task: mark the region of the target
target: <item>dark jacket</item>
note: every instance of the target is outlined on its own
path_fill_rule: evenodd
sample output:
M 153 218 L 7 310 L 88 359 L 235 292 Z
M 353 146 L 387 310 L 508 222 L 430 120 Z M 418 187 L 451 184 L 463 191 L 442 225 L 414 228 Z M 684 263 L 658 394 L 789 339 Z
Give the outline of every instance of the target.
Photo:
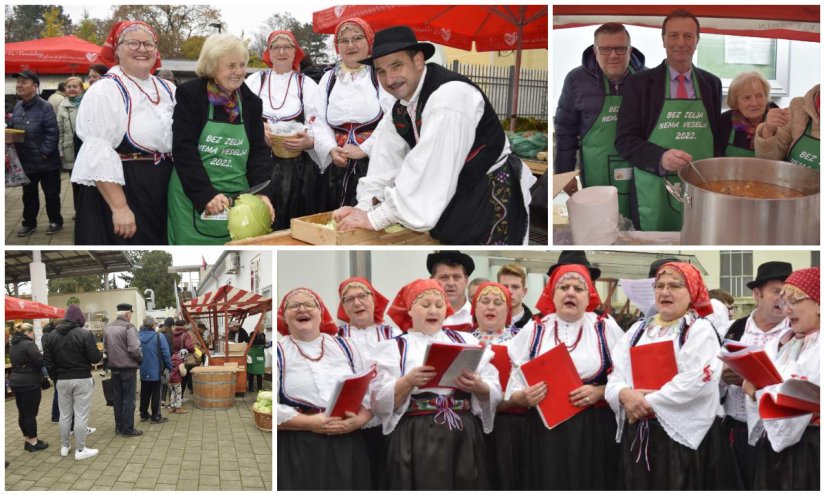
M 532 320 L 533 316 L 532 312 L 527 306 L 527 305 L 522 303 L 523 314 L 521 318 L 517 321 L 512 321 L 512 325 L 518 327 L 516 328 L 522 329 L 528 322 Z
M 26 173 L 35 173 L 53 171 L 59 169 L 61 163 L 58 149 L 59 131 L 56 116 L 52 107 L 47 101 L 37 96 L 28 102 L 20 101 L 15 105 L 8 127 L 26 131 L 24 142 L 14 144 L 23 168 Z
M 566 76 L 554 119 L 555 142 L 554 174 L 574 171 L 581 140 L 591 128 L 602 109 L 605 93 L 603 75 L 591 45 L 582 53 L 582 65 L 569 72 Z M 632 48 L 629 65 L 635 73 L 647 69 L 644 65 L 645 57 L 638 49 Z M 611 94 L 623 94 L 626 76 L 616 85 L 611 84 Z
M 206 89 L 207 79 L 202 78 L 188 81 L 177 88 L 175 95 L 176 101 L 173 117 L 173 145 L 174 165 L 182 184 L 184 191 L 197 211 L 202 212 L 206 204 L 216 195 L 222 192 L 214 188 L 208 176 L 198 150 L 198 141 L 209 116 L 209 102 Z M 244 83 L 240 89 L 241 95 L 242 117 L 250 148 L 247 163 L 247 179 L 250 187 L 271 179 L 272 170 L 271 151 L 265 142 L 262 115 L 262 101 Z M 228 116 L 222 106 L 215 106 L 213 120 L 220 122 L 228 122 Z M 256 194 L 269 195 L 269 187 Z
M 720 143 L 722 151 L 720 157 L 724 155 L 725 150 L 728 145 L 730 137 L 730 133 L 732 128 L 732 118 L 733 110 L 728 110 L 721 114 L 719 132 L 717 139 Z M 746 134 L 741 131 L 737 131 L 734 136 L 734 146 L 744 149 L 753 149 L 748 141 Z M 761 122 L 765 122 L 767 115 L 767 111 L 773 108 L 779 108 L 774 102 L 769 102 L 765 114 L 762 118 Z
M 247 331 L 241 327 L 238 332 L 233 333 L 230 330 L 229 339 L 230 342 L 241 343 L 249 343 L 250 337 Z
M 141 345 L 143 358 L 140 367 L 140 379 L 143 381 L 160 381 L 160 374 L 162 369 L 172 369 L 172 363 L 169 349 L 166 338 L 152 328 L 142 326 L 138 334 Z
M 194 346 L 191 337 L 185 327 L 174 327 L 172 339 L 173 345 L 173 353 L 178 353 L 182 348 L 186 349 L 190 353 L 194 352 Z
M 43 357 L 32 338 L 30 338 L 21 333 L 17 333 L 11 338 L 9 353 L 12 368 L 12 372 L 9 379 L 9 386 L 20 391 L 26 391 L 34 389 L 39 389 L 43 377 L 42 369 L 44 362 Z
M 172 354 L 173 344 L 172 340 L 173 330 L 173 326 L 161 326 L 160 332 L 164 337 L 167 342 L 167 347 Z
M 618 115 L 615 146 L 619 154 L 635 167 L 660 175 L 659 168 L 660 159 L 667 149 L 647 141 L 653 130 L 663 107 L 668 68 L 665 60 L 658 67 L 632 75 L 626 80 L 623 99 Z M 721 80 L 709 72 L 694 67 L 701 97 L 705 107 L 712 132 L 714 136 L 714 156 L 720 156 L 722 147 L 718 139 L 721 116 Z
M 141 345 L 137 333 L 137 329 L 133 324 L 119 316 L 106 326 L 104 332 L 104 346 L 107 352 L 109 368 L 114 370 L 121 369 L 135 369 L 139 368 L 142 357 Z
M 50 376 L 53 380 L 68 379 L 78 379 L 91 378 L 91 365 L 100 362 L 102 355 L 91 332 L 80 327 L 73 321 L 63 319 L 58 322 L 55 330 L 42 339 L 45 363 Z

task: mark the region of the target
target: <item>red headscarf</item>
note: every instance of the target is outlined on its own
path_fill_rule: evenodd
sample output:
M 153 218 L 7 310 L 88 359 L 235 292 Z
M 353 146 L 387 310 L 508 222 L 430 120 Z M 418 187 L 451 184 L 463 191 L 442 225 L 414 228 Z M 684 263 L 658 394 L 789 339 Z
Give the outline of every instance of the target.
M 406 333 L 412 326 L 412 320 L 408 313 L 413 303 L 422 292 L 429 290 L 434 290 L 439 292 L 443 297 L 447 306 L 446 318 L 450 316 L 455 312 L 449 304 L 449 299 L 440 284 L 436 281 L 432 279 L 418 279 L 402 287 L 394 299 L 387 313 L 390 318 L 397 324 L 401 331 Z
M 484 282 L 478 286 L 471 300 L 472 309 L 471 311 L 473 319 L 476 323 L 477 326 L 476 314 L 477 302 L 483 292 L 487 289 L 496 289 L 501 292 L 504 297 L 507 307 L 507 315 L 505 323 L 505 326 L 510 326 L 512 318 L 511 295 L 509 290 L 502 284 L 494 282 Z
M 335 335 L 338 329 L 328 310 L 321 299 L 318 294 L 311 290 L 306 288 L 296 288 L 287 293 L 283 298 L 279 306 L 277 316 L 277 331 L 283 335 L 288 335 L 289 332 L 284 315 L 287 302 L 290 298 L 300 292 L 306 293 L 314 297 L 320 309 L 321 313 L 320 332 Z
M 794 271 L 783 283 L 791 285 L 797 288 L 817 303 L 820 303 L 820 267 L 813 267 Z
M 690 303 L 689 307 L 694 309 L 702 318 L 713 313 L 713 308 L 709 296 L 707 288 L 698 269 L 689 263 L 683 262 L 669 262 L 662 265 L 657 271 L 656 276 L 657 281 L 661 273 L 669 268 L 678 272 L 682 275 L 689 293 L 690 299 Z
M 364 20 L 358 17 L 353 17 L 340 22 L 335 28 L 334 41 L 334 46 L 337 54 L 338 52 L 338 39 L 341 28 L 348 24 L 356 24 L 364 33 L 368 46 L 368 53 L 371 53 L 374 39 L 374 33 L 370 25 Z
M 587 312 L 591 312 L 601 305 L 601 301 L 594 284 L 591 279 L 589 269 L 583 265 L 573 264 L 561 265 L 553 271 L 550 279 L 544 288 L 535 307 L 543 314 L 551 314 L 557 311 L 553 299 L 555 288 L 562 275 L 573 272 L 581 275 L 585 280 L 588 292 L 588 304 L 585 310 Z
M 267 44 L 262 56 L 262 60 L 268 67 L 272 68 L 272 61 L 270 55 L 270 46 L 274 38 L 279 35 L 284 35 L 290 38 L 295 49 L 295 55 L 292 66 L 292 69 L 296 71 L 300 71 L 300 63 L 306 55 L 299 45 L 293 33 L 286 30 L 277 30 L 271 32 L 267 40 Z
M 135 26 L 140 26 L 145 27 L 151 34 L 153 39 L 157 44 L 158 39 L 157 35 L 153 28 L 147 23 L 140 21 L 122 21 L 113 25 L 108 35 L 104 44 L 93 63 L 100 63 L 105 65 L 110 68 L 118 63 L 115 54 L 120 38 L 128 28 Z M 155 72 L 161 65 L 160 51 L 156 49 L 156 60 L 149 72 Z
M 340 299 L 343 299 L 345 290 L 351 285 L 363 285 L 366 290 L 373 295 L 374 302 L 373 322 L 376 324 L 382 323 L 384 312 L 389 302 L 387 298 L 378 292 L 367 279 L 360 277 L 351 277 L 342 282 L 339 286 L 338 291 Z M 340 320 L 349 323 L 350 320 L 344 309 L 342 300 L 338 305 L 337 318 Z

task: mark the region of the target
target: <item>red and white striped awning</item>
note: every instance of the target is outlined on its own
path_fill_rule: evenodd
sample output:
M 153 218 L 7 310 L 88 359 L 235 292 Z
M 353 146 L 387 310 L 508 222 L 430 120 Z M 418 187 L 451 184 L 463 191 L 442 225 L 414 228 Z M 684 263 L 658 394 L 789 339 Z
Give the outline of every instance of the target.
M 191 300 L 182 303 L 185 310 L 191 315 L 198 315 L 218 313 L 228 313 L 233 315 L 246 314 L 255 314 L 272 310 L 272 299 L 244 290 L 229 285 L 225 285 L 215 290 L 196 297 Z

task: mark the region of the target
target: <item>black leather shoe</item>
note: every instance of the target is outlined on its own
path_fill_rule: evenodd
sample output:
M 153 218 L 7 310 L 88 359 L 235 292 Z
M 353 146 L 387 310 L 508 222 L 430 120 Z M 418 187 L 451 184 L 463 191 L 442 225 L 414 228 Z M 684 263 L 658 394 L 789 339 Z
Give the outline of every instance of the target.
M 24 442 L 24 449 L 29 452 L 34 452 L 46 449 L 48 447 L 48 443 L 41 441 L 43 440 L 38 440 L 36 444 L 31 444 L 28 442 Z
M 115 433 L 119 435 L 120 434 L 122 434 L 122 432 L 119 428 L 115 428 Z
M 47 235 L 51 235 L 56 233 L 62 230 L 63 226 L 62 224 L 54 223 L 50 223 L 45 233 Z
M 151 417 L 150 416 L 146 416 L 146 417 L 141 416 L 140 418 L 140 422 L 144 422 L 149 421 Z
M 17 237 L 26 237 L 30 235 L 34 232 L 36 231 L 36 227 L 24 226 L 22 226 L 17 232 Z
M 160 417 L 156 418 L 152 418 L 150 423 L 159 424 L 167 422 L 168 422 L 168 418 L 164 417 Z
M 135 429 L 130 430 L 132 431 L 127 432 L 123 432 L 122 435 L 128 437 L 132 437 L 139 436 L 143 434 L 143 431 Z

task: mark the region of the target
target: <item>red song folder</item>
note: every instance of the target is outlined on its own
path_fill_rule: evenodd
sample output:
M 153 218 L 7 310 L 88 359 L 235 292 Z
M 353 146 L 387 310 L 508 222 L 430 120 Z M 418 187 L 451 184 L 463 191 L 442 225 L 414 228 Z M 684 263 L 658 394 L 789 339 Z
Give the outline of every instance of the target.
M 500 383 L 503 392 L 505 391 L 510 377 L 512 366 L 508 351 L 508 347 L 503 345 L 492 345 L 491 347 L 495 354 L 490 363 L 498 370 Z
M 771 385 L 779 383 L 783 381 L 781 376 L 763 349 L 754 346 L 753 346 L 733 352 L 728 352 L 723 349 L 719 355 L 719 359 L 732 369 L 739 375 L 753 384 L 758 389 Z
M 748 345 L 738 341 L 728 339 L 724 339 L 722 346 L 724 350 L 731 352 L 736 352 L 743 349 L 749 347 Z
M 633 383 L 635 389 L 659 390 L 678 373 L 676 359 L 672 340 L 635 346 L 630 348 L 630 355 Z
M 820 414 L 820 387 L 810 381 L 791 378 L 782 383 L 773 390 L 762 395 L 759 405 L 759 416 L 763 419 L 777 419 L 794 417 L 811 413 Z
M 526 381 L 530 386 L 543 381 L 547 387 L 547 393 L 544 399 L 537 406 L 540 417 L 548 429 L 552 429 L 585 409 L 571 405 L 569 394 L 572 390 L 582 387 L 583 383 L 568 351 L 563 343 L 553 348 L 521 366 L 520 370 Z
M 481 344 L 472 344 L 450 343 L 431 342 L 428 346 L 425 356 L 423 365 L 435 367 L 436 376 L 419 389 L 439 387 L 444 388 L 457 388 L 456 380 L 461 374 L 463 370 L 476 371 L 484 353 L 485 345 Z
M 360 373 L 344 377 L 338 381 L 329 401 L 330 406 L 326 409 L 325 413 L 327 417 L 334 417 L 345 418 L 345 412 L 352 412 L 357 414 L 361 408 L 362 402 L 367 392 L 370 382 L 378 374 L 374 365 L 371 368 Z

